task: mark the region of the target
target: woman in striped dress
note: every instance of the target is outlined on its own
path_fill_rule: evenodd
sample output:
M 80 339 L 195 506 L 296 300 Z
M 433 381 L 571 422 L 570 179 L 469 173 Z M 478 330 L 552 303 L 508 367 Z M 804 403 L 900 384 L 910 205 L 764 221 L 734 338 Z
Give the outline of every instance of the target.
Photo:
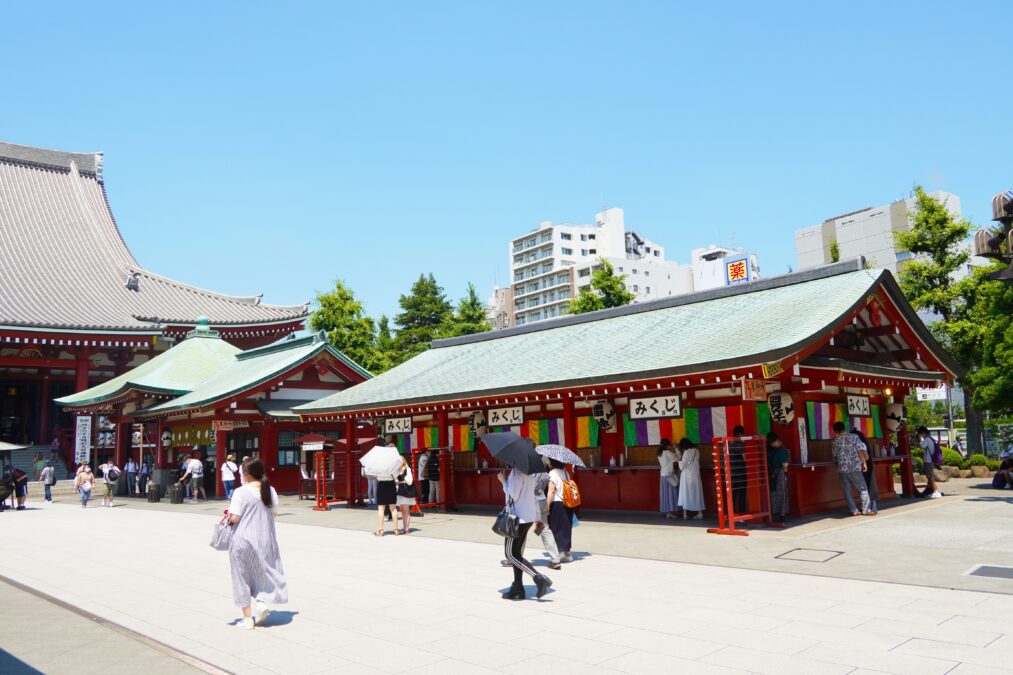
M 264 463 L 258 458 L 244 460 L 242 467 L 244 482 L 242 487 L 234 491 L 229 508 L 229 521 L 235 528 L 229 550 L 234 600 L 244 616 L 238 623 L 238 628 L 253 629 L 256 623 L 262 623 L 269 614 L 268 604 L 284 604 L 288 601 L 287 587 L 277 542 L 274 519 L 278 502 L 277 494 L 264 474 Z M 255 604 L 256 619 L 250 606 Z
M 657 454 L 660 467 L 660 483 L 659 510 L 669 519 L 676 519 L 678 509 L 678 489 L 679 479 L 675 469 L 679 459 L 677 452 L 673 448 L 672 441 L 665 437 L 661 442 Z

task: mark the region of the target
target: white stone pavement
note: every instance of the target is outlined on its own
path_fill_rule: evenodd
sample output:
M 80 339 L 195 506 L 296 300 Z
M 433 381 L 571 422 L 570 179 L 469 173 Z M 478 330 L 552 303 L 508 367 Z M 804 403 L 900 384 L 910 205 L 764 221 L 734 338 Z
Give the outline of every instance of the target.
M 232 606 L 227 556 L 208 547 L 213 517 L 119 507 L 87 509 L 61 504 L 0 517 L 0 574 L 236 673 L 534 673 L 648 673 L 663 672 L 858 673 L 871 671 L 924 674 L 1013 672 L 1013 596 L 596 555 L 591 555 L 551 573 L 555 588 L 541 601 L 508 602 L 498 598 L 511 573 L 498 565 L 503 550 L 489 544 L 410 537 L 374 537 L 367 533 L 278 522 L 279 538 L 290 590 L 290 605 L 278 607 L 269 625 L 246 633 L 230 625 L 239 612 Z M 0 648 L 16 647 L 17 632 L 0 632 Z

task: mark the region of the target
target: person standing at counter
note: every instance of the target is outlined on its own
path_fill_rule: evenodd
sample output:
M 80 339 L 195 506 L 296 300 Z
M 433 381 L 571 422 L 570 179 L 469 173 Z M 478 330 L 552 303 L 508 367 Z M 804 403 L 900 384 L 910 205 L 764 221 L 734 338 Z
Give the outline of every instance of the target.
M 678 506 L 683 509 L 683 519 L 689 518 L 688 513 L 695 512 L 692 519 L 702 519 L 705 507 L 700 469 L 700 459 L 699 452 L 694 443 L 687 438 L 682 438 L 679 443 L 679 448 L 682 456 L 678 463 L 681 473 L 679 484 L 679 491 Z
M 847 431 L 843 422 L 834 422 L 833 430 L 836 435 L 832 445 L 832 454 L 837 467 L 839 478 L 848 507 L 854 516 L 865 515 L 869 514 L 869 495 L 863 474 L 866 463 L 862 460 L 858 438 Z M 852 487 L 860 493 L 861 511 L 857 510 L 852 494 Z
M 873 516 L 877 514 L 878 510 L 878 487 L 876 483 L 874 468 L 868 449 L 869 447 L 869 442 L 862 432 L 855 428 L 852 428 L 851 433 L 858 439 L 860 448 L 859 453 L 863 463 L 863 475 L 869 495 L 870 505 L 870 509 L 868 515 Z
M 678 458 L 671 441 L 666 438 L 661 441 L 657 454 L 660 467 L 660 480 L 659 484 L 660 496 L 660 512 L 664 514 L 667 519 L 677 519 L 678 501 L 678 492 L 679 478 L 675 470 Z
M 766 437 L 767 468 L 769 476 L 770 498 L 770 507 L 771 517 L 774 522 L 784 523 L 788 514 L 787 471 L 790 459 L 788 452 L 775 432 L 769 432 Z

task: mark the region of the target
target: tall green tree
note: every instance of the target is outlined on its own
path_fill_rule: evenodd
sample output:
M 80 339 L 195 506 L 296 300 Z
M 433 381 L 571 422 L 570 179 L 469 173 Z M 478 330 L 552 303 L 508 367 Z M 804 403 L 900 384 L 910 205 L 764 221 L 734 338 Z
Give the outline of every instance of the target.
M 955 218 L 947 209 L 945 204 L 929 196 L 920 185 L 915 185 L 915 207 L 910 213 L 911 225 L 909 231 L 895 233 L 897 243 L 915 256 L 903 264 L 899 272 L 901 287 L 915 309 L 930 311 L 939 318 L 928 327 L 951 354 L 969 373 L 960 379 L 966 413 L 968 449 L 973 452 L 981 452 L 982 432 L 981 415 L 972 404 L 974 396 L 973 370 L 980 361 L 981 334 L 969 322 L 977 304 L 975 296 L 980 281 L 978 273 L 958 282 L 953 275 L 965 265 L 970 257 L 965 244 L 973 228 L 969 221 Z
M 399 304 L 403 311 L 394 318 L 398 329 L 394 344 L 401 358 L 406 360 L 428 349 L 433 339 L 439 337 L 441 328 L 447 325 L 453 310 L 447 300 L 443 290 L 430 272 L 429 276 L 422 273 L 406 295 L 400 295 Z
M 610 262 L 604 259 L 599 259 L 599 267 L 593 272 L 589 288 L 582 288 L 579 294 L 571 300 L 568 311 L 572 314 L 580 314 L 603 309 L 628 305 L 637 297 L 627 289 L 625 283 L 627 275 L 623 274 L 617 275 L 614 268 Z
M 382 314 L 377 323 L 377 331 L 369 369 L 372 373 L 377 374 L 384 372 L 399 364 L 402 360 L 396 348 L 394 338 L 391 332 L 389 318 Z
M 447 337 L 454 337 L 484 332 L 491 330 L 491 326 L 487 318 L 485 308 L 476 291 L 473 284 L 469 283 L 467 287 L 467 294 L 460 301 L 445 327 L 441 331 L 441 335 Z
M 310 317 L 310 327 L 314 332 L 324 330 L 331 345 L 365 368 L 369 369 L 372 361 L 375 342 L 375 326 L 372 318 L 365 314 L 362 303 L 356 299 L 352 290 L 341 280 L 336 280 L 334 290 L 318 294 L 315 301 L 318 307 Z
M 973 385 L 973 402 L 978 409 L 1002 413 L 1013 412 L 1013 286 L 1006 282 L 987 279 L 990 273 L 1006 269 L 1002 262 L 996 262 L 990 267 L 977 269 L 972 277 L 962 281 L 962 288 L 967 288 L 968 304 L 960 310 L 959 333 L 952 331 L 959 336 L 967 335 L 967 340 L 973 344 L 978 355 L 976 367 L 971 370 L 969 378 Z

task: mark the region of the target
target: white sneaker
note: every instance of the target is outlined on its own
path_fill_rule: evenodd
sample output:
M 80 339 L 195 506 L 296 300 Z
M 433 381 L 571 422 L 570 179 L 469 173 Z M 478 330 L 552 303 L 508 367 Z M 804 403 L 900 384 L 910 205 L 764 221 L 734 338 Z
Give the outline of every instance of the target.
M 254 629 L 255 625 L 254 620 L 250 617 L 241 617 L 235 625 L 235 627 L 241 630 L 250 630 Z
M 268 606 L 256 600 L 253 607 L 254 613 L 256 616 L 255 624 L 262 624 L 269 615 L 270 611 Z
M 936 498 L 940 498 L 944 495 L 941 492 L 937 491 L 930 495 L 930 498 L 934 499 Z

